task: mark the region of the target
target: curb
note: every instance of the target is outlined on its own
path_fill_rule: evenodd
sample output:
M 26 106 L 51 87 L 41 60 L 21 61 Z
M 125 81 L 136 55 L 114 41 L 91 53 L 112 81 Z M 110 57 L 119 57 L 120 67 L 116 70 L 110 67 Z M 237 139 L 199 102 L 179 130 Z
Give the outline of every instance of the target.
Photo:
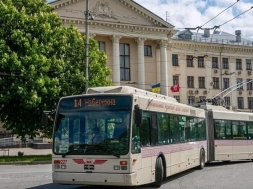
M 31 165 L 46 164 L 50 164 L 53 162 L 51 161 L 40 161 L 26 162 L 22 161 L 24 162 L 20 161 L 22 162 L 0 162 L 0 165 Z

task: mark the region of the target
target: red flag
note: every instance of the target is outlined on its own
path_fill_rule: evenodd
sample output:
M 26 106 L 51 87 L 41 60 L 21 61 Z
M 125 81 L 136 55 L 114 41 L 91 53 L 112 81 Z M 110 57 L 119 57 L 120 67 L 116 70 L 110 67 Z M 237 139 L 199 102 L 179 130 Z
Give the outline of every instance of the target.
M 171 86 L 170 90 L 172 91 L 170 92 L 179 92 L 179 84 L 174 84 L 176 85 Z

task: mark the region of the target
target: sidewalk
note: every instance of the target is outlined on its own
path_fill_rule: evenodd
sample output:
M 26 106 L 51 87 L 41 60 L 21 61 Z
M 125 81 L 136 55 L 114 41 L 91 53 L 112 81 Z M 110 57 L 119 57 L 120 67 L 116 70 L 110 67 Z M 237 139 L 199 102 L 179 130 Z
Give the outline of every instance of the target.
M 9 148 L 9 156 L 17 156 L 19 151 L 22 152 L 24 152 L 24 155 L 45 155 L 52 154 L 52 149 L 37 149 L 31 148 L 27 147 L 29 148 Z M 0 155 L 2 155 L 1 153 Z

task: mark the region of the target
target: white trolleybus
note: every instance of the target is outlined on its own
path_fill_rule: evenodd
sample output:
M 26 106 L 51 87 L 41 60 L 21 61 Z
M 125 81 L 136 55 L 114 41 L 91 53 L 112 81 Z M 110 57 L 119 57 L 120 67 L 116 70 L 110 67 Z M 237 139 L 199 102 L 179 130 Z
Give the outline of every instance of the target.
M 249 113 L 242 113 L 238 116 L 232 111 L 207 105 L 201 108 L 194 107 L 179 103 L 173 98 L 126 86 L 102 87 L 88 89 L 87 94 L 61 98 L 56 111 L 53 140 L 52 166 L 53 170 L 52 177 L 54 183 L 67 184 L 134 186 L 151 183 L 156 187 L 160 187 L 164 178 L 191 168 L 196 167 L 203 169 L 206 162 L 217 160 L 250 159 L 253 151 L 252 141 L 253 125 L 252 118 Z M 244 135 L 240 136 L 243 131 Z
M 245 160 L 253 160 L 253 113 L 245 112 L 237 112 L 228 110 L 224 107 L 220 106 L 214 106 L 206 104 L 200 107 L 206 109 L 207 113 L 207 117 L 206 117 L 208 129 L 208 138 L 207 142 L 208 150 L 208 162 L 217 161 Z
M 178 103 L 174 98 L 169 97 L 126 86 L 120 87 L 107 87 L 91 88 L 87 90 L 87 94 L 83 95 L 66 97 L 60 99 L 56 113 L 53 140 L 53 173 L 52 177 L 54 183 L 69 184 L 106 185 L 131 186 L 141 185 L 151 183 L 155 186 L 160 186 L 162 182 L 163 178 L 197 166 L 203 168 L 206 161 L 207 148 L 206 135 L 205 110 Z

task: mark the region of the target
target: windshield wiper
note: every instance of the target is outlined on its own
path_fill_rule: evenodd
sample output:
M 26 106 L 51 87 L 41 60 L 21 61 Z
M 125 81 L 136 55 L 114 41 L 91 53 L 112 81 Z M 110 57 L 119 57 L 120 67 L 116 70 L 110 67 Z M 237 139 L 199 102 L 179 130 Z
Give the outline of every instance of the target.
M 65 156 L 70 154 L 78 150 L 85 149 L 89 146 L 90 147 L 98 147 L 98 145 L 96 144 L 73 144 L 69 146 L 69 149 L 66 153 L 62 154 L 62 157 L 65 158 Z
M 70 150 L 63 154 L 62 153 L 62 158 L 65 158 L 65 156 L 70 154 L 75 151 L 77 150 L 73 148 L 73 149 Z
M 111 154 L 114 156 L 118 158 L 120 158 L 120 155 L 116 154 Z
M 65 156 L 70 154 L 76 151 L 77 150 L 83 149 L 90 144 L 73 144 L 69 146 L 69 149 L 66 153 L 62 154 L 62 157 L 65 158 Z

